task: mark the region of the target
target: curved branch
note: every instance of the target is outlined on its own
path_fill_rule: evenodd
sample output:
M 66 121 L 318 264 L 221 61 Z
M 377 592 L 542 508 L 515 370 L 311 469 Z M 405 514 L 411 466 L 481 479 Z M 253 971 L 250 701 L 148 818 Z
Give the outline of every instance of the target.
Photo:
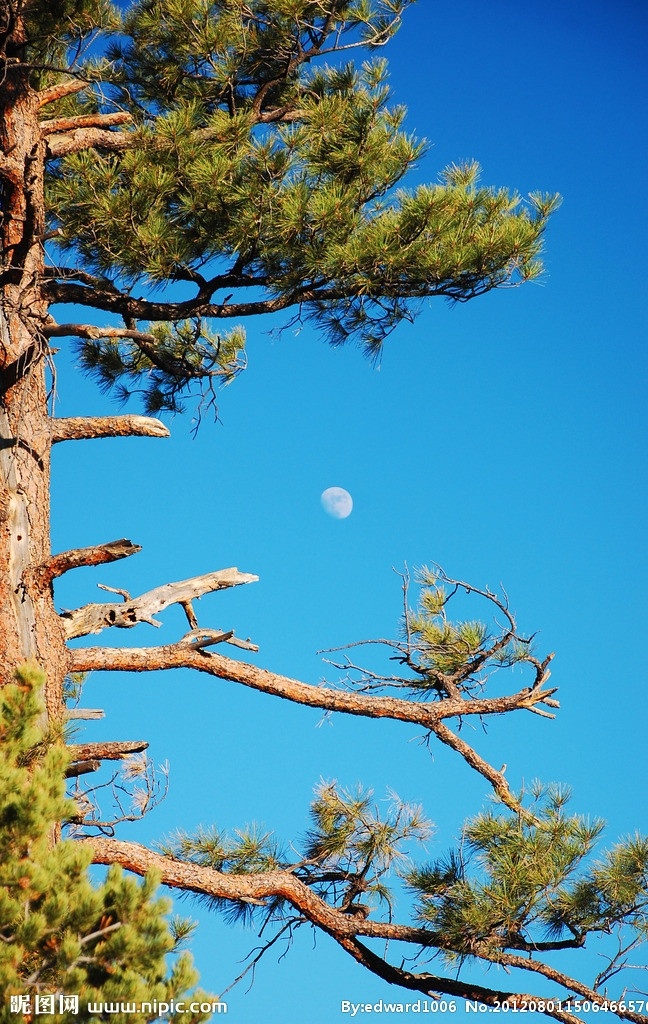
M 299 681 L 214 653 L 198 650 L 182 642 L 171 645 L 148 648 L 85 648 L 71 651 L 73 671 L 145 671 L 190 668 L 313 708 L 367 717 L 393 719 L 418 725 L 431 729 L 443 719 L 471 715 L 500 714 L 527 707 L 532 692 L 528 687 L 512 695 L 480 699 L 448 698 L 432 703 L 328 689 Z M 533 694 L 533 700 L 542 700 L 542 693 Z
M 576 993 L 594 1004 L 602 1005 L 610 1001 L 607 997 L 558 970 L 534 959 L 507 953 L 500 953 L 497 958 L 493 958 L 493 962 L 540 974 L 544 977 Z M 630 1010 L 620 1010 L 616 1013 L 620 1018 L 643 1024 L 648 1020 L 646 1015 L 637 1013 Z
M 497 771 L 468 745 L 443 724 L 443 719 L 475 715 L 500 714 L 520 709 L 531 710 L 534 702 L 541 702 L 547 695 L 541 688 L 532 690 L 527 688 L 508 696 L 480 699 L 447 697 L 432 704 L 414 700 L 327 689 L 299 681 L 196 647 L 193 630 L 185 639 L 173 645 L 134 649 L 88 648 L 70 651 L 73 671 L 148 671 L 178 668 L 190 668 L 313 708 L 371 718 L 385 718 L 417 725 L 434 733 L 441 741 L 455 750 L 490 783 L 502 802 L 516 813 L 527 815 L 501 771 Z
M 395 967 L 360 942 L 357 936 L 408 942 L 424 948 L 448 948 L 442 934 L 425 929 L 368 920 L 343 913 L 329 905 L 291 872 L 282 870 L 236 875 L 158 854 L 141 845 L 99 837 L 80 841 L 93 850 L 93 862 L 97 864 L 117 864 L 141 876 L 153 869 L 158 872 L 164 885 L 220 900 L 229 900 L 263 907 L 269 899 L 286 900 L 304 917 L 329 935 L 358 962 L 391 984 L 430 995 L 446 994 L 494 1007 L 506 1004 L 513 1009 L 523 1009 L 531 1003 L 544 1003 L 552 1007 L 544 1010 L 545 1014 L 566 1024 L 580 1024 L 578 1017 L 555 1007 L 558 1001 L 523 993 L 488 988 L 465 981 L 409 971 Z M 571 977 L 560 975 L 553 980 L 568 990 L 574 988 Z M 638 1024 L 645 1024 L 646 1018 L 633 1014 L 623 1014 Z M 587 996 L 601 1005 L 605 998 L 594 992 Z M 525 969 L 526 961 L 519 956 L 513 966 Z
M 74 672 L 150 672 L 171 669 L 196 669 L 200 672 L 262 691 L 311 708 L 368 718 L 385 718 L 433 729 L 445 718 L 458 718 L 468 715 L 499 715 L 528 708 L 530 700 L 541 701 L 545 695 L 542 690 L 532 691 L 527 687 L 508 696 L 488 697 L 479 699 L 450 697 L 430 703 L 422 700 L 406 700 L 400 697 L 375 696 L 316 686 L 270 672 L 216 653 L 199 650 L 182 641 L 162 647 L 142 647 L 134 648 L 86 647 L 71 651 Z
M 497 990 L 453 979 L 443 978 L 428 974 L 418 974 L 394 966 L 379 956 L 355 938 L 338 938 L 334 936 L 340 945 L 360 964 L 389 983 L 430 995 L 444 994 L 462 998 L 470 1002 L 477 1002 L 499 1010 L 503 1006 L 509 1010 L 525 1012 L 529 1006 L 543 1004 L 547 1008 L 538 1011 L 565 1024 L 582 1024 L 582 1019 L 569 1012 L 559 1008 L 559 1001 L 531 994 Z M 598 997 L 597 1002 L 604 1003 L 603 999 Z

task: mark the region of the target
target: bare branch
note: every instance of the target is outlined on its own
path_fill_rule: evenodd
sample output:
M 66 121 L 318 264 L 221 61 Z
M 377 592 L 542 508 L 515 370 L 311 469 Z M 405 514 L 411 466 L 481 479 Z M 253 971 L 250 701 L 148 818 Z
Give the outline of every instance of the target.
M 52 443 L 70 440 L 95 439 L 128 436 L 170 437 L 169 430 L 159 420 L 139 415 L 117 415 L 102 417 L 72 417 L 52 419 Z
M 87 720 L 91 721 L 104 719 L 105 715 L 105 711 L 101 709 L 81 708 L 71 708 L 65 711 L 64 716 L 66 720 Z
M 132 122 L 132 115 L 123 111 L 108 113 L 97 113 L 72 117 L 62 117 L 40 122 L 40 126 L 44 135 L 73 131 L 79 128 L 103 128 Z
M 103 742 L 74 745 L 69 745 L 65 748 L 70 752 L 74 762 L 81 762 L 93 760 L 121 760 L 134 753 L 139 753 L 147 749 L 149 745 L 147 741 L 117 741 L 115 742 Z
M 91 760 L 83 762 L 76 762 L 68 766 L 65 773 L 65 778 L 75 778 L 82 775 L 92 773 L 99 770 L 102 766 L 102 762 L 98 760 Z
M 468 744 L 454 733 L 442 722 L 437 722 L 431 729 L 439 740 L 459 753 L 471 767 L 488 780 L 496 794 L 505 805 L 528 820 L 533 820 L 534 816 L 522 806 L 519 800 L 512 792 L 502 770 L 497 771 L 486 761 Z
M 95 128 L 79 128 L 66 133 L 57 134 L 47 138 L 47 158 L 52 159 L 89 149 L 112 151 L 122 151 L 129 148 L 133 145 L 132 133 Z
M 41 108 L 62 98 L 71 94 L 79 92 L 86 88 L 89 84 L 86 80 L 74 79 L 69 81 L 56 84 L 40 91 L 37 95 L 37 106 Z
M 258 576 L 241 573 L 235 567 L 203 575 L 175 583 L 169 583 L 148 592 L 137 598 L 120 603 L 104 603 L 90 604 L 72 611 L 65 611 L 61 615 L 68 639 L 94 634 L 108 627 L 130 628 L 142 622 L 157 626 L 162 624 L 153 617 L 171 604 L 177 603 L 182 605 L 206 594 L 242 584 L 257 582 Z
M 44 564 L 33 569 L 32 573 L 40 586 L 44 587 L 67 572 L 73 569 L 86 566 L 93 566 L 108 563 L 128 557 L 141 551 L 141 546 L 133 543 L 126 538 L 100 545 L 67 551 L 53 556 Z

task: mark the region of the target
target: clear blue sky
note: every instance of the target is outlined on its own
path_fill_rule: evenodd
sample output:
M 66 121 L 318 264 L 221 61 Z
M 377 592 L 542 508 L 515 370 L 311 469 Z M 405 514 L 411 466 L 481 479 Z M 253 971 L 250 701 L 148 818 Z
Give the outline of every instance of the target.
M 560 192 L 565 199 L 547 234 L 546 273 L 542 282 L 451 308 L 438 299 L 388 341 L 379 370 L 353 350 L 329 350 L 309 331 L 272 338 L 264 321 L 249 323 L 249 370 L 221 397 L 221 423 L 204 422 L 194 441 L 189 416 L 173 419 L 171 440 L 122 440 L 60 445 L 54 456 L 54 550 L 128 536 L 145 547 L 141 555 L 116 565 L 66 576 L 56 595 L 65 608 L 98 599 L 97 581 L 140 593 L 161 583 L 232 565 L 261 576 L 260 583 L 202 600 L 200 622 L 251 636 L 261 647 L 257 664 L 314 683 L 326 674 L 317 649 L 372 636 L 395 635 L 402 599 L 392 568 L 438 561 L 449 572 L 481 586 L 505 586 L 522 629 L 537 633 L 540 648 L 557 651 L 552 673 L 563 706 L 555 723 L 522 714 L 502 719 L 474 741 L 519 783 L 538 777 L 572 784 L 575 809 L 609 819 L 609 840 L 646 826 L 646 465 L 648 405 L 646 401 L 646 8 L 639 0 L 539 4 L 469 0 L 449 5 L 426 1 L 414 7 L 388 51 L 395 99 L 409 107 L 409 125 L 432 143 L 413 180 L 433 180 L 448 162 L 476 158 L 488 184 Z M 171 761 L 171 791 L 165 803 L 123 837 L 148 843 L 175 828 L 215 822 L 224 829 L 259 820 L 289 841 L 302 833 L 313 788 L 321 778 L 370 785 L 381 798 L 390 786 L 405 799 L 422 802 L 438 827 L 429 854 L 447 849 L 465 818 L 483 807 L 489 791 L 451 751 L 421 748 L 415 728 L 337 717 L 320 726 L 319 714 L 206 677 L 166 674 L 91 678 L 85 703 L 106 708 L 108 718 L 87 731 L 87 739 L 147 738 L 155 761 Z M 268 954 L 249 993 L 243 984 L 227 996 L 235 1024 L 338 1024 L 340 999 L 406 998 L 347 961 L 326 937 L 302 931 L 287 959 Z M 201 920 L 194 950 L 204 986 L 218 993 L 235 977 L 256 936 L 231 928 L 187 901 L 179 909 Z M 108 408 L 107 400 L 72 370 L 73 359 L 61 350 L 58 373 L 58 415 L 89 414 Z M 331 520 L 320 507 L 320 492 L 333 484 L 349 489 L 356 505 L 348 520 Z M 117 635 L 110 643 L 154 644 L 180 636 L 182 620 L 170 611 L 164 630 Z

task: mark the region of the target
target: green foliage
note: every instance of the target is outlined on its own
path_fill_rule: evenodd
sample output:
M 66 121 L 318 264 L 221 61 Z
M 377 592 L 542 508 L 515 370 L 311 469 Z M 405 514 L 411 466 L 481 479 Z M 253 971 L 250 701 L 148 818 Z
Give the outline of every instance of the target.
M 126 402 L 134 392 L 142 394 L 145 411 L 154 415 L 162 411 L 182 412 L 185 406 L 179 397 L 198 379 L 202 392 L 212 402 L 215 398 L 216 384 L 223 386 L 231 382 L 245 366 L 245 333 L 240 326 L 223 335 L 215 335 L 200 317 L 175 323 L 156 323 L 144 326 L 146 332 L 139 333 L 137 342 L 128 336 L 113 338 L 98 338 L 78 343 L 78 352 L 82 367 L 94 375 L 103 389 L 112 390 L 120 401 Z
M 609 966 L 599 977 L 601 984 L 627 966 L 627 955 L 648 937 L 648 838 L 630 837 L 595 861 L 595 848 L 603 830 L 603 822 L 568 813 L 569 792 L 563 787 L 534 784 L 523 813 L 490 809 L 465 823 L 460 844 L 428 863 L 414 865 L 422 844 L 433 832 L 420 807 L 407 805 L 392 794 L 386 809 L 378 811 L 368 790 L 345 791 L 333 783 L 321 783 L 311 807 L 311 824 L 299 850 L 291 845 L 289 857 L 271 834 L 254 828 L 237 831 L 232 838 L 208 828 L 191 835 L 179 832 L 164 849 L 170 855 L 232 874 L 288 871 L 339 912 L 378 919 L 382 907 L 391 921 L 394 901 L 402 899 L 402 883 L 414 897 L 414 913 L 422 928 L 402 927 L 398 936 L 455 965 L 472 958 L 545 972 L 542 954 L 584 946 L 590 936 L 600 936 L 612 945 L 600 946 Z M 267 900 L 262 907 L 209 898 L 210 905 L 231 919 L 261 922 L 261 930 L 272 924 L 279 935 L 305 921 L 282 899 Z
M 353 793 L 337 787 L 336 783 L 321 783 L 311 808 L 311 826 L 304 838 L 299 858 L 295 861 L 273 835 L 254 826 L 236 831 L 232 837 L 212 828 L 201 828 L 194 835 L 178 831 L 162 848 L 165 854 L 234 874 L 288 870 L 341 910 L 352 913 L 362 895 L 374 901 L 390 900 L 390 893 L 382 879 L 407 860 L 406 842 L 426 840 L 432 829 L 419 807 L 405 804 L 396 795 L 391 794 L 386 810 L 381 812 L 373 803 L 371 792 L 360 789 Z M 292 913 L 283 899 L 268 900 L 262 910 L 247 903 L 210 898 L 206 902 L 231 919 L 248 919 L 261 916 L 268 921 L 283 921 Z
M 448 959 L 484 954 L 496 959 L 498 951 L 509 949 L 542 949 L 544 945 L 583 945 L 589 933 L 620 934 L 630 928 L 638 939 L 645 935 L 648 922 L 648 840 L 638 837 L 626 839 L 596 863 L 589 857 L 603 830 L 603 822 L 565 813 L 569 795 L 563 788 L 534 786 L 532 812 L 527 817 L 491 811 L 479 815 L 464 827 L 462 847 L 407 874 L 407 883 L 417 897 L 417 913 L 420 920 L 443 936 L 443 946 Z
M 56 75 L 56 69 L 87 63 L 87 48 L 100 33 L 110 33 L 119 30 L 121 23 L 118 6 L 109 0 L 12 0 L 23 15 L 28 41 L 26 56 L 32 67 L 32 75 L 34 87 L 41 88 L 51 83 Z
M 360 46 L 381 47 L 396 29 L 409 0 L 338 2 L 331 0 L 255 0 L 250 5 L 221 0 L 141 0 L 125 11 L 122 32 L 105 33 L 103 63 L 93 56 L 86 73 L 96 85 L 60 104 L 60 112 L 123 109 L 132 115 L 125 148 L 101 147 L 75 152 L 50 163 L 47 196 L 49 227 L 57 232 L 62 279 L 76 278 L 85 285 L 70 299 L 106 310 L 124 311 L 115 297 L 130 295 L 133 287 L 179 285 L 196 298 L 184 300 L 178 319 L 194 316 L 238 317 L 294 308 L 298 321 L 313 321 L 333 345 L 356 339 L 372 356 L 402 319 L 412 319 L 424 298 L 439 295 L 461 302 L 498 286 L 532 279 L 540 273 L 541 236 L 558 197 L 533 195 L 524 201 L 516 193 L 480 185 L 476 163 L 449 167 L 437 183 L 412 190 L 398 188 L 425 148 L 405 128 L 405 109 L 391 102 L 386 62 L 375 57 L 358 66 L 340 61 L 339 51 Z M 142 380 L 152 408 L 173 407 L 179 383 L 207 376 L 212 354 L 200 335 L 191 372 L 165 392 L 160 377 L 174 370 L 157 367 L 158 382 L 150 390 L 146 385 L 148 366 L 134 353 L 103 339 L 88 346 L 82 363 L 105 384 L 124 383 L 128 393 Z M 170 322 L 161 302 L 145 318 Z
M 482 688 L 490 671 L 532 659 L 530 641 L 517 635 L 512 617 L 502 629 L 500 625 L 494 633 L 485 622 L 472 620 L 454 621 L 449 618 L 447 609 L 450 600 L 461 591 L 478 594 L 495 605 L 492 610 L 507 613 L 508 609 L 489 591 L 480 592 L 457 581 L 450 580 L 437 570 L 422 568 L 418 576 L 422 586 L 417 611 L 406 610 L 405 633 L 409 643 L 408 657 L 419 676 L 412 681 L 412 689 L 444 691 L 439 682 L 444 677 L 452 678 L 464 691 Z
M 124 875 L 119 867 L 110 868 L 104 881 L 93 885 L 88 874 L 92 851 L 71 841 L 51 842 L 57 824 L 75 812 L 64 793 L 65 747 L 43 743 L 38 723 L 43 675 L 37 667 L 25 666 L 17 673 L 17 682 L 0 690 L 0 990 L 7 999 L 10 995 L 79 994 L 79 1014 L 68 1011 L 57 1017 L 64 1024 L 90 1019 L 86 1005 L 102 1000 L 163 1001 L 184 997 L 197 981 L 188 954 L 176 955 L 169 967 L 169 957 L 190 930 L 189 922 L 180 922 L 172 929 L 166 919 L 170 901 L 154 897 L 158 882 L 153 873 L 141 883 Z M 133 1013 L 112 1016 L 118 1024 L 143 1024 L 157 1015 Z M 208 1013 L 182 1014 L 182 1021 L 208 1020 Z

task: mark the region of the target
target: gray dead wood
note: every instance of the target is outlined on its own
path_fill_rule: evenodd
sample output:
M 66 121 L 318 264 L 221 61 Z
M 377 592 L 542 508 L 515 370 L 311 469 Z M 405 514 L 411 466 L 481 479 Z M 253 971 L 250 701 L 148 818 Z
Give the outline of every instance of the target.
M 105 717 L 105 711 L 101 709 L 79 708 L 75 708 L 66 710 L 65 715 L 66 720 L 99 720 Z
M 106 627 L 130 628 L 142 622 L 158 627 L 162 624 L 153 617 L 172 604 L 181 604 L 188 616 L 192 601 L 206 594 L 238 585 L 258 581 L 258 576 L 239 572 L 237 568 L 233 567 L 173 583 L 165 584 L 133 599 L 124 591 L 119 591 L 125 600 L 119 603 L 93 603 L 71 611 L 63 611 L 61 615 L 68 639 L 99 633 Z M 195 629 L 195 617 L 192 609 L 190 623 Z

